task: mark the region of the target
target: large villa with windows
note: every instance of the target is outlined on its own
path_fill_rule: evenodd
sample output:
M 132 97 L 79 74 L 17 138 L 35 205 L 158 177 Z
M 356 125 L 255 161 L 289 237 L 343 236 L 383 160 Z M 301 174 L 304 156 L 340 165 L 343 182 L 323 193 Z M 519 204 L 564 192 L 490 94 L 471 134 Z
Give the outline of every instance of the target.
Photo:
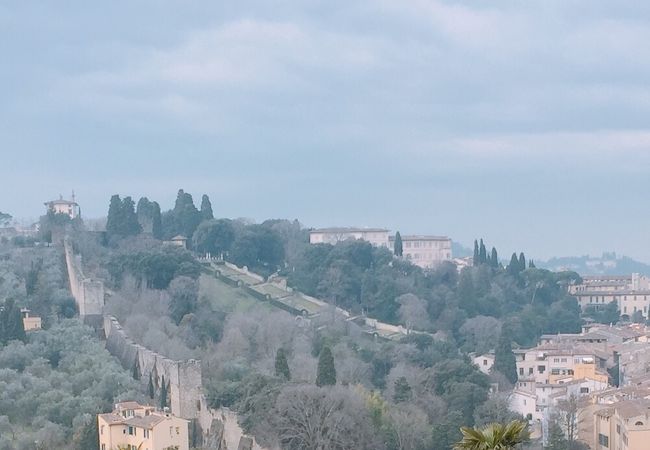
M 119 448 L 130 450 L 189 450 L 188 421 L 175 416 L 167 412 L 159 411 L 151 406 L 140 405 L 136 402 L 122 402 L 116 404 L 113 412 L 105 414 L 99 414 L 97 418 L 99 434 L 100 450 L 113 450 Z

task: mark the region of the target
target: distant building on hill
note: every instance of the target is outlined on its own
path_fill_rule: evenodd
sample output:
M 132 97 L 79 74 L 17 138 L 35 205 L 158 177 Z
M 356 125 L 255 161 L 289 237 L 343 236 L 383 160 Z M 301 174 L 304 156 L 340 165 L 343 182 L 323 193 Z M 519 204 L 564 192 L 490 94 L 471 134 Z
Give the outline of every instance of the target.
M 25 308 L 21 308 L 21 312 L 23 323 L 24 329 L 26 332 L 31 331 L 40 330 L 42 326 L 42 322 L 40 317 L 36 316 L 30 316 L 31 311 Z
M 188 238 L 182 235 L 178 235 L 173 237 L 169 240 L 168 241 L 164 241 L 164 244 L 174 245 L 180 247 L 187 248 L 187 244 Z
M 100 450 L 112 450 L 120 448 L 147 450 L 189 450 L 188 425 L 189 421 L 175 416 L 167 412 L 158 411 L 154 407 L 141 405 L 136 402 L 122 402 L 116 404 L 113 412 L 97 415 Z
M 423 268 L 432 268 L 443 262 L 452 260 L 452 242 L 450 238 L 442 236 L 410 235 L 402 235 L 403 257 L 412 263 Z M 394 235 L 389 237 L 389 249 L 393 250 L 395 239 Z
M 64 214 L 68 215 L 72 220 L 80 216 L 80 208 L 77 202 L 76 204 L 74 193 L 72 195 L 72 200 L 66 200 L 60 195 L 59 199 L 46 202 L 43 204 L 47 207 L 47 212 L 52 212 L 56 214 Z
M 389 237 L 389 230 L 381 228 L 366 228 L 344 227 L 333 227 L 331 228 L 323 228 L 310 231 L 310 244 L 319 244 L 323 243 L 335 245 L 336 243 L 348 240 L 364 240 L 378 247 L 388 247 Z
M 401 235 L 403 246 L 403 258 L 422 268 L 432 268 L 444 261 L 452 261 L 452 241 L 449 237 L 420 235 Z M 317 229 L 310 231 L 310 244 L 334 244 L 348 240 L 364 240 L 377 247 L 384 247 L 394 252 L 395 236 L 389 235 L 389 230 L 382 228 L 371 228 L 336 227 Z
M 635 312 L 639 312 L 647 319 L 650 306 L 650 278 L 636 273 L 629 275 L 619 276 L 606 275 L 588 276 L 583 276 L 583 283 L 569 286 L 569 293 L 575 297 L 583 310 L 590 306 L 600 310 L 612 302 L 616 302 L 621 314 L 631 317 Z

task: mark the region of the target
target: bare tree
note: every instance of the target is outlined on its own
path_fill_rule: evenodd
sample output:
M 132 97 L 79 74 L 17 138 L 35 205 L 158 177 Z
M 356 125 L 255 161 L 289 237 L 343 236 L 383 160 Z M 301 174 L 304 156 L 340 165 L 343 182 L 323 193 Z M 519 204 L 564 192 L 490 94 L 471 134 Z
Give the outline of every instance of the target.
M 395 434 L 398 450 L 413 450 L 425 447 L 430 435 L 430 427 L 426 413 L 416 406 L 411 404 L 402 404 L 404 405 L 394 406 L 390 410 L 389 415 Z
M 292 450 L 324 450 L 375 449 L 380 448 L 375 440 L 369 415 L 361 396 L 352 389 L 340 386 L 321 388 L 314 386 L 304 385 L 287 387 L 279 394 L 276 404 L 276 416 L 279 439 L 284 448 Z
M 408 329 L 426 330 L 431 326 L 428 315 L 426 302 L 415 295 L 408 293 L 400 296 L 395 300 L 400 304 L 399 311 L 399 315 L 401 320 Z

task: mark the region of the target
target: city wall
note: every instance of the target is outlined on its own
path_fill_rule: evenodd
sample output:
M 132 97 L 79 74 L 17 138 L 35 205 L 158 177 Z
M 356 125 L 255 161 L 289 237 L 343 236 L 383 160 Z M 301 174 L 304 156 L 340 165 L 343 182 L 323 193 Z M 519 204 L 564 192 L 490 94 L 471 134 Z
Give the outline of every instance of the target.
M 101 329 L 103 320 L 102 318 L 105 294 L 104 289 L 104 285 L 101 280 L 93 279 L 85 276 L 82 267 L 81 255 L 75 255 L 71 241 L 66 237 L 64 240 L 64 249 L 71 293 L 76 302 L 80 317 L 83 322 L 93 327 L 97 330 Z
M 184 361 L 172 360 L 133 341 L 129 337 L 116 318 L 103 315 L 104 297 L 104 285 L 102 281 L 88 278 L 83 274 L 81 256 L 74 254 L 71 240 L 64 238 L 64 249 L 71 292 L 79 309 L 80 318 L 97 330 L 103 330 L 106 341 L 106 349 L 119 360 L 123 367 L 133 373 L 137 372 L 143 385 L 148 384 L 150 374 L 157 393 L 161 389 L 163 378 L 168 388 L 168 397 L 172 413 L 191 421 L 190 434 L 193 446 L 200 447 L 206 450 L 263 450 L 252 437 L 245 436 L 238 422 L 237 414 L 226 409 L 214 410 L 210 408 L 203 393 L 201 371 L 201 361 L 192 359 Z

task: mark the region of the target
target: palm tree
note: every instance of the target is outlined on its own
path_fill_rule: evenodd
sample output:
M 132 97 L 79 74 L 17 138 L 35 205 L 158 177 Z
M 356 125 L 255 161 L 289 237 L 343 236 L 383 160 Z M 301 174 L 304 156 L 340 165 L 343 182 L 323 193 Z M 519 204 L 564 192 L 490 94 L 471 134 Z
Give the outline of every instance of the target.
M 518 445 L 528 440 L 529 434 L 527 427 L 527 423 L 522 421 L 513 421 L 507 424 L 496 423 L 488 425 L 480 429 L 465 427 L 460 428 L 464 438 L 454 446 L 454 450 L 512 450 Z

